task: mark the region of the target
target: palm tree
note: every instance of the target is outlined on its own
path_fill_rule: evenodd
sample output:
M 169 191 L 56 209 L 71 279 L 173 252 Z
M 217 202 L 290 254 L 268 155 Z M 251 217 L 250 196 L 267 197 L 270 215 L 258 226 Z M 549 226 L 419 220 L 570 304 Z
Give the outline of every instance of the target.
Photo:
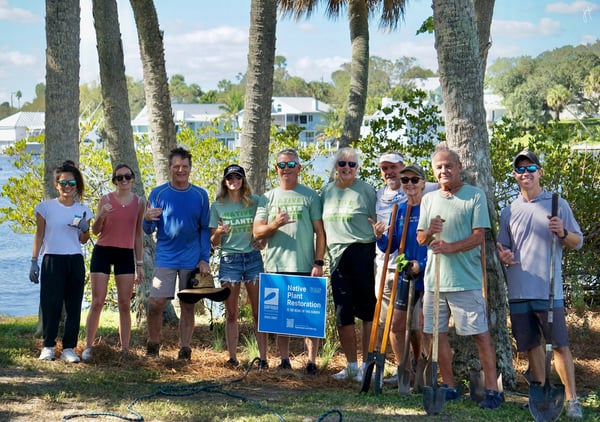
M 553 109 L 555 112 L 555 121 L 559 121 L 560 114 L 568 104 L 572 96 L 571 92 L 564 85 L 557 84 L 548 90 L 546 97 L 546 101 L 549 108 Z
M 169 179 L 168 162 L 169 152 L 176 147 L 176 135 L 164 57 L 163 33 L 160 29 L 157 14 L 153 1 L 143 0 L 130 0 L 138 34 L 138 39 L 143 68 L 145 94 L 149 120 L 149 136 L 152 149 L 157 184 L 165 183 Z
M 361 126 L 366 104 L 368 81 L 369 55 L 369 15 L 380 9 L 380 27 L 395 29 L 405 12 L 406 0 L 326 0 L 327 8 L 327 15 L 331 18 L 338 18 L 344 6 L 348 8 L 348 14 L 352 49 L 351 76 L 350 87 L 343 129 L 339 144 L 340 147 L 348 146 L 359 139 Z M 318 0 L 278 0 L 283 13 L 299 19 L 304 16 L 309 17 L 313 12 L 319 2 Z
M 118 164 L 123 162 L 130 165 L 136 174 L 140 174 L 134 143 L 129 104 L 122 45 L 118 17 L 118 12 L 116 0 L 93 0 L 93 12 L 97 43 L 102 96 L 108 147 L 113 168 Z M 141 176 L 135 179 L 137 193 L 142 196 L 145 194 Z
M 433 17 L 440 81 L 446 113 L 446 138 L 449 145 L 458 152 L 466 172 L 467 182 L 479 186 L 486 194 L 492 227 L 495 227 L 496 217 L 494 198 L 494 187 L 491 169 L 490 152 L 483 99 L 483 80 L 489 42 L 489 28 L 495 0 L 433 0 Z M 507 327 L 506 317 L 507 313 L 503 274 L 498 261 L 494 256 L 495 244 L 492 234 L 487 234 L 486 238 L 487 298 L 491 334 L 495 340 L 498 371 L 502 373 L 505 385 L 515 387 L 516 381 L 512 360 L 511 340 Z M 468 367 L 476 354 L 473 343 L 457 335 L 453 345 L 455 349 L 454 365 L 461 379 L 469 379 Z
M 46 105 L 45 120 L 44 177 L 44 189 L 46 197 L 56 197 L 56 191 L 54 187 L 53 170 L 68 158 L 78 165 L 79 159 L 79 71 L 80 11 L 79 0 L 46 0 L 46 78 L 45 101 Z
M 252 0 L 251 7 L 247 78 L 240 152 L 240 164 L 245 167 L 249 182 L 254 192 L 259 193 L 264 192 L 266 179 L 270 137 L 271 113 L 275 51 L 275 37 L 277 17 L 277 0 Z

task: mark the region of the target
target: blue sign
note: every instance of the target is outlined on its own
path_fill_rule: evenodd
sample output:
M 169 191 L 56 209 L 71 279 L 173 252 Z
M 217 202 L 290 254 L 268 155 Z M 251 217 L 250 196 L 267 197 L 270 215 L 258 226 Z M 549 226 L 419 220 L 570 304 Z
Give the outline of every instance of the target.
M 325 338 L 326 301 L 326 277 L 316 277 L 260 273 L 258 332 L 263 332 L 305 337 Z

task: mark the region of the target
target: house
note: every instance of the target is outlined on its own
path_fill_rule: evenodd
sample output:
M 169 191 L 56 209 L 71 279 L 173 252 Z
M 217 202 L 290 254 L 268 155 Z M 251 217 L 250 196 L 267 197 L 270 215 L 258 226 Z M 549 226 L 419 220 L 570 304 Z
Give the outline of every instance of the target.
M 315 141 L 316 137 L 323 132 L 323 128 L 327 125 L 326 115 L 330 110 L 330 105 L 311 97 L 272 97 L 271 120 L 273 125 L 282 130 L 286 129 L 288 125 L 295 125 L 304 128 L 300 133 L 300 143 L 304 146 Z M 239 114 L 240 125 L 243 119 L 243 110 Z
M 180 104 L 172 103 L 173 118 L 177 132 L 184 128 L 188 128 L 195 132 L 213 128 L 217 128 L 217 134 L 211 131 L 206 133 L 206 137 L 211 136 L 215 136 L 230 148 L 234 148 L 236 143 L 236 133 L 239 129 L 238 120 L 234 117 L 225 118 L 224 104 Z M 146 105 L 132 121 L 133 134 L 139 136 L 149 134 L 148 112 Z M 200 137 L 205 136 L 201 134 Z
M 18 112 L 1 120 L 0 121 L 0 151 L 9 146 L 22 139 L 26 139 L 36 137 L 44 133 L 45 127 L 44 120 L 45 116 L 45 112 Z

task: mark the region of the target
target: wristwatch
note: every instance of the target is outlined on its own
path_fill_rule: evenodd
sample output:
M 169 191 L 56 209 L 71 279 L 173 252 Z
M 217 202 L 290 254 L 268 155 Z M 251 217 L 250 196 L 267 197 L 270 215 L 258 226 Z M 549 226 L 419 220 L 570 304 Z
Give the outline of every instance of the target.
M 324 260 L 320 260 L 316 259 L 315 261 L 314 259 L 314 265 L 321 266 L 321 267 L 324 266 Z
M 569 232 L 568 233 L 567 229 L 564 228 L 564 231 L 563 236 L 560 236 L 559 239 L 563 240 L 568 236 Z

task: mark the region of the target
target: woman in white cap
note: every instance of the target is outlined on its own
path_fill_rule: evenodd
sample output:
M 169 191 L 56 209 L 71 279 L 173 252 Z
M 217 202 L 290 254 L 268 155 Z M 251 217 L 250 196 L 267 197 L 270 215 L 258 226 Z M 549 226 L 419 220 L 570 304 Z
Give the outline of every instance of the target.
M 237 358 L 238 330 L 239 296 L 241 285 L 244 284 L 252 309 L 261 364 L 267 362 L 267 334 L 257 332 L 258 314 L 259 274 L 264 271 L 262 257 L 260 252 L 261 244 L 253 240 L 252 233 L 253 223 L 259 199 L 258 195 L 252 194 L 251 189 L 245 176 L 245 171 L 241 166 L 234 164 L 225 168 L 219 191 L 211 207 L 210 217 L 211 239 L 213 247 L 220 247 L 219 279 L 223 287 L 230 287 L 231 293 L 225 302 L 226 314 L 226 340 L 229 357 L 227 364 L 234 367 L 239 365 Z

